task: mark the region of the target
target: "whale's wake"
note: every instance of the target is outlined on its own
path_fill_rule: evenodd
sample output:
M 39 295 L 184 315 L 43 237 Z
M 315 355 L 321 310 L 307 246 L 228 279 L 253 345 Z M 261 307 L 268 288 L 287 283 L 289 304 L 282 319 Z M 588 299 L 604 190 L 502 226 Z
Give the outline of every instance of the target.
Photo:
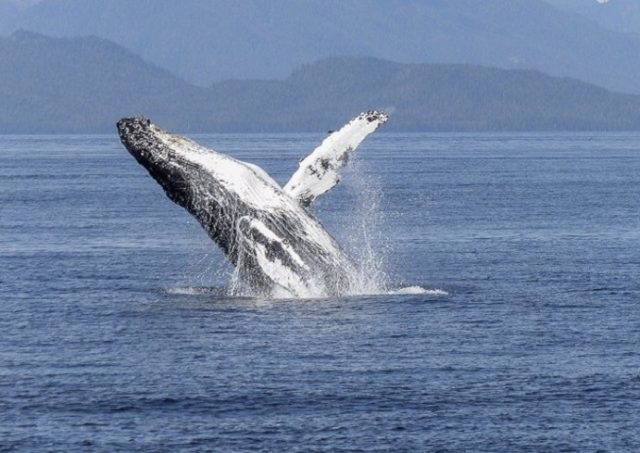
M 209 296 L 224 297 L 222 298 L 236 297 L 244 299 L 249 298 L 261 298 L 263 295 L 251 294 L 230 296 L 229 288 L 213 286 L 214 287 L 202 286 L 179 286 L 162 289 L 162 292 L 173 295 L 192 296 L 200 296 L 204 295 Z M 352 297 L 361 296 L 374 296 L 397 295 L 409 296 L 420 295 L 435 297 L 443 297 L 448 295 L 449 293 L 441 289 L 435 288 L 426 288 L 417 286 L 402 287 L 397 289 L 393 289 L 377 292 L 370 292 L 359 294 L 343 295 Z M 270 296 L 271 299 L 290 299 L 286 296 L 279 297 Z
M 341 170 L 345 167 L 351 155 L 365 138 L 389 119 L 385 113 L 370 111 L 359 115 L 339 130 L 331 134 L 308 156 L 300 162 L 299 168 L 284 187 L 280 186 L 260 167 L 211 150 L 183 137 L 168 133 L 144 118 L 128 118 L 117 122 L 121 141 L 132 155 L 162 187 L 169 198 L 192 214 L 225 254 L 235 269 L 231 280 L 230 293 L 236 296 L 259 296 L 275 298 L 313 298 L 390 293 L 382 259 L 375 251 L 368 229 L 379 213 L 376 205 L 380 194 L 366 193 L 370 185 L 361 181 L 362 200 L 354 208 L 351 217 L 360 220 L 352 224 L 359 243 L 349 244 L 352 254 L 346 253 L 313 215 L 311 205 L 317 198 L 339 183 Z

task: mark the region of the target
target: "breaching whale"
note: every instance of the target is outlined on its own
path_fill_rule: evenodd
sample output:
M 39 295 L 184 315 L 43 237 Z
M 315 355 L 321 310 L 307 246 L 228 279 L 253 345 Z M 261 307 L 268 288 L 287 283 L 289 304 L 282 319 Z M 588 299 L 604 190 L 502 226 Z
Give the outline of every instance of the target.
M 260 167 L 204 147 L 189 139 L 169 133 L 142 117 L 121 119 L 117 124 L 120 139 L 129 152 L 163 188 L 167 196 L 194 216 L 236 268 L 241 280 L 252 292 L 271 297 L 288 297 L 309 298 L 351 294 L 355 289 L 355 265 L 309 209 L 312 201 L 338 184 L 340 171 L 346 164 L 350 155 L 370 133 L 388 120 L 388 114 L 369 110 L 357 116 L 339 130 L 330 134 L 311 154 L 301 161 L 299 167 L 283 188 Z

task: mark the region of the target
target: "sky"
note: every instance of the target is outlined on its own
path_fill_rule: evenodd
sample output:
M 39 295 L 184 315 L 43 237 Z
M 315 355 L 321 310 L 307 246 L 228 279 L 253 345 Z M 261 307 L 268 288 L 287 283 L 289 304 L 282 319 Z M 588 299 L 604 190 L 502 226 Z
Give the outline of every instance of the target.
M 33 5 L 43 0 L 0 0 L 0 3 L 11 3 L 19 6 L 26 7 Z

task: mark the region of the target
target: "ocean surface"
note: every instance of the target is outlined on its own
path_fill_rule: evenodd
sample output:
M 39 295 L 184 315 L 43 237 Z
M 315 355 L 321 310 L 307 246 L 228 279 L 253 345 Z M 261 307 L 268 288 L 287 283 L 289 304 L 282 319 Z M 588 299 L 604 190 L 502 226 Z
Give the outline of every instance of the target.
M 227 297 L 231 268 L 193 218 L 166 198 L 161 189 L 112 136 L 0 136 L 0 452 L 9 451 L 307 451 L 640 452 L 640 134 L 578 134 L 378 134 L 364 143 L 341 185 L 317 202 L 315 213 L 351 254 L 380 278 L 380 294 L 325 300 L 273 300 Z M 322 135 L 195 135 L 198 141 L 260 165 L 283 184 L 305 155 L 322 139 Z

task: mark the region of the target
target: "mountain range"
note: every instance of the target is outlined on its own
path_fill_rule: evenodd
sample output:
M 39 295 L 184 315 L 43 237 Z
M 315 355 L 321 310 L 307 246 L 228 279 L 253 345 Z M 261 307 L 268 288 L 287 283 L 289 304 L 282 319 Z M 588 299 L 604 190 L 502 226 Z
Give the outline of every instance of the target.
M 387 131 L 449 131 L 638 129 L 640 122 L 640 96 L 619 94 L 578 80 L 554 77 L 532 70 L 510 70 L 463 64 L 409 64 L 362 57 L 336 57 L 301 66 L 283 80 L 233 80 L 216 83 L 207 88 L 196 86 L 148 62 L 124 48 L 101 38 L 52 38 L 30 32 L 20 31 L 0 40 L 0 133 L 113 133 L 115 121 L 123 116 L 146 115 L 167 128 L 193 132 L 321 131 L 335 128 L 362 110 L 377 108 L 390 111 L 392 118 Z
M 8 9 L 0 23 L 0 35 L 23 29 L 58 37 L 76 37 L 92 35 L 112 41 L 193 84 L 203 86 L 229 79 L 282 79 L 302 65 L 333 56 L 364 56 L 409 63 L 464 63 L 514 69 L 536 69 L 555 76 L 578 78 L 620 92 L 640 93 L 640 36 L 634 33 L 623 33 L 609 25 L 624 18 L 631 20 L 637 0 L 610 0 L 605 6 L 592 0 L 205 0 L 43 0 L 16 12 L 16 0 L 0 0 Z M 607 23 L 604 6 L 612 17 Z

